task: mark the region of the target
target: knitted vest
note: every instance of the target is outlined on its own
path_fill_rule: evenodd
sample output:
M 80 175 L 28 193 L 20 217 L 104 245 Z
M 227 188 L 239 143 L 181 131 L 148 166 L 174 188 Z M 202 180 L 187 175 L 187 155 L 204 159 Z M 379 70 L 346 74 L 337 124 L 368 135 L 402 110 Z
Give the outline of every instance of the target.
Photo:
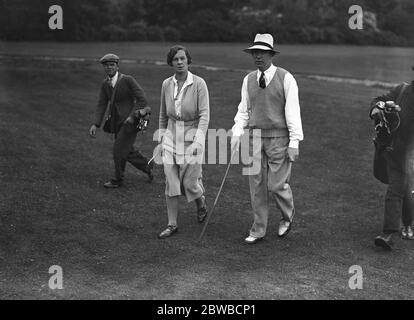
M 286 101 L 284 91 L 284 79 L 287 71 L 279 67 L 278 67 L 272 80 L 264 89 L 260 88 L 257 79 L 257 71 L 251 72 L 248 76 L 248 93 L 250 101 L 249 115 L 249 128 L 253 129 L 257 128 L 262 129 L 261 133 L 262 137 L 274 137 L 289 136 L 285 115 L 285 105 Z

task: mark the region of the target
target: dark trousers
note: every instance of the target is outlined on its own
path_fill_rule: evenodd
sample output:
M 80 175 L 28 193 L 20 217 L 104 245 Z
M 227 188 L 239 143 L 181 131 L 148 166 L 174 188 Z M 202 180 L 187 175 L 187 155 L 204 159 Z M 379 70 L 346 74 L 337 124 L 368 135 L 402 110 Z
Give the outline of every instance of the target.
M 142 155 L 138 150 L 134 150 L 133 146 L 137 136 L 137 132 L 133 126 L 129 124 L 125 124 L 121 126 L 119 133 L 115 134 L 115 140 L 113 148 L 113 156 L 115 168 L 115 181 L 122 181 L 123 179 L 126 163 L 127 162 L 131 163 L 135 167 L 143 172 L 148 173 L 147 162 L 148 164 L 149 159 Z
M 414 207 L 413 205 L 414 195 L 412 194 L 413 186 L 412 180 L 413 176 L 412 173 L 412 168 L 406 168 L 405 162 L 409 161 L 402 161 L 397 157 L 389 155 L 387 158 L 387 166 L 389 181 L 389 183 L 385 198 L 385 207 L 383 231 L 387 233 L 394 232 L 399 232 L 401 219 L 404 226 L 411 226 L 413 219 L 413 211 Z

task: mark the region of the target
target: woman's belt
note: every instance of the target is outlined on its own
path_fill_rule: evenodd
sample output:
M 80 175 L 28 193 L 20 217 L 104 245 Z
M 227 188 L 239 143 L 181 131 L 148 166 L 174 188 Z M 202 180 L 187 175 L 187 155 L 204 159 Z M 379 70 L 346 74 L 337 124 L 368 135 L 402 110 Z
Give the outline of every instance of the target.
M 170 118 L 173 120 L 177 122 L 183 122 L 185 126 L 191 126 L 195 124 L 198 124 L 199 122 L 199 117 L 198 119 L 183 121 L 185 120 L 181 120 L 181 118 Z

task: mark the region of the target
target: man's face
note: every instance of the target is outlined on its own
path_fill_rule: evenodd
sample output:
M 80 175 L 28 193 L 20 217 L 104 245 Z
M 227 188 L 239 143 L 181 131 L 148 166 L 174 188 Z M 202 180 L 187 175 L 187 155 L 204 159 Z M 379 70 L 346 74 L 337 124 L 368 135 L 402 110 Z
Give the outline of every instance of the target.
M 106 62 L 103 66 L 106 74 L 110 77 L 112 78 L 118 72 L 119 68 L 117 63 L 113 62 Z
M 273 53 L 269 51 L 263 50 L 254 49 L 251 53 L 256 66 L 260 71 L 264 71 L 268 69 L 272 63 Z

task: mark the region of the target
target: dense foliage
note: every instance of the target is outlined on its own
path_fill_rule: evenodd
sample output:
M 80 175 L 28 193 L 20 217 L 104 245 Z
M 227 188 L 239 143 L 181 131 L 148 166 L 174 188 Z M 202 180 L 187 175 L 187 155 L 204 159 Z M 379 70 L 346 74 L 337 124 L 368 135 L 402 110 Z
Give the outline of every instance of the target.
M 269 32 L 275 35 L 279 43 L 340 43 L 394 45 L 414 45 L 414 19 L 410 19 L 414 14 L 414 0 L 359 0 L 358 3 L 367 15 L 363 30 L 351 30 L 348 25 L 350 15 L 347 9 L 356 2 L 352 0 L 0 0 L 0 40 L 48 40 L 71 41 L 201 41 L 249 41 L 256 32 Z M 47 9 L 54 3 L 63 7 L 64 30 L 49 30 L 48 23 L 50 16 Z

